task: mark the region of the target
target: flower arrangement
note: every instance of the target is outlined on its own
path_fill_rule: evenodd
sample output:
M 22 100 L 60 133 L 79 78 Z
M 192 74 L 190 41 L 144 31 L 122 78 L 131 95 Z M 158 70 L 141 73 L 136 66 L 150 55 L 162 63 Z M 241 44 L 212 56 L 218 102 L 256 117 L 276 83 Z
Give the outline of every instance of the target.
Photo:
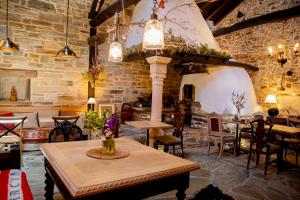
M 87 71 L 83 73 L 82 74 L 83 79 L 88 80 L 90 83 L 93 89 L 95 86 L 95 81 L 99 79 L 100 74 L 104 72 L 104 69 L 102 65 L 98 64 L 94 64 L 95 62 L 93 61 L 93 65 L 91 65 L 91 66 L 88 71 Z
M 112 114 L 110 118 L 106 121 L 105 127 L 103 133 L 105 140 L 102 141 L 102 150 L 101 148 L 102 153 L 113 154 L 114 154 L 116 150 L 115 149 L 115 142 L 113 138 L 114 138 L 114 134 L 115 128 L 119 128 L 115 126 L 119 125 L 118 124 L 118 118 L 116 114 Z
M 243 109 L 246 102 L 245 93 L 242 93 L 240 94 L 234 91 L 233 90 L 232 97 L 232 102 L 235 107 L 236 107 L 237 111 L 237 117 L 239 118 L 241 110 L 242 109 Z

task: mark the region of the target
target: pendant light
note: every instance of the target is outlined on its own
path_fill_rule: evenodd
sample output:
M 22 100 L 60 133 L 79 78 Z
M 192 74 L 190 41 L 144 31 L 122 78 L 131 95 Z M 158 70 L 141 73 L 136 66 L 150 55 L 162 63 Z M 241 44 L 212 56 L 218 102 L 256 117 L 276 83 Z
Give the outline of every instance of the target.
M 122 62 L 123 58 L 123 50 L 122 45 L 119 41 L 119 25 L 120 27 L 119 20 L 119 13 L 116 13 L 115 18 L 116 16 L 116 22 L 115 37 L 114 41 L 110 44 L 109 52 L 108 61 L 113 62 Z
M 155 0 L 153 2 L 153 12 L 151 16 L 151 19 L 146 23 L 144 31 L 143 40 L 143 48 L 146 49 L 153 50 L 162 49 L 164 46 L 164 33 L 163 24 L 159 21 L 158 20 L 157 14 L 155 13 L 156 7 L 155 7 L 157 3 Z
M 9 39 L 8 34 L 8 0 L 7 0 L 6 11 L 6 37 L 3 41 L 0 47 L 1 52 L 2 51 L 11 52 L 19 51 L 19 50 L 18 46 Z
M 68 43 L 68 34 L 69 18 L 69 0 L 67 2 L 67 15 L 66 30 L 65 43 L 65 47 L 59 51 L 58 51 L 56 55 L 57 57 L 68 58 L 78 58 L 78 56 L 69 48 Z

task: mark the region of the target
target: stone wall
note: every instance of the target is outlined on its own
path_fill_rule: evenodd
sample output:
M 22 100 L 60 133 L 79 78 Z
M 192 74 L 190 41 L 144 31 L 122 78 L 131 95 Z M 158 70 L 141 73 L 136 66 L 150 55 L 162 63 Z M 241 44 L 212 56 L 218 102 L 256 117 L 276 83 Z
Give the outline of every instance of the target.
M 65 39 L 66 10 L 67 0 L 9 0 L 9 36 L 13 41 L 19 45 L 21 51 L 13 53 L 0 52 L 0 68 L 13 69 L 20 69 L 37 70 L 37 78 L 31 78 L 31 102 L 34 104 L 60 105 L 67 104 L 82 104 L 86 102 L 87 96 L 87 81 L 83 81 L 80 74 L 88 69 L 88 46 L 86 41 L 89 35 L 89 28 L 87 16 L 89 11 L 91 2 L 90 0 L 70 1 L 69 36 L 69 40 L 70 48 L 81 58 L 77 59 L 62 59 L 54 56 L 58 50 L 64 47 Z M 0 0 L 0 36 L 2 41 L 5 34 L 5 22 L 6 0 Z
M 238 61 L 259 66 L 259 71 L 251 74 L 252 79 L 259 104 L 265 106 L 264 101 L 267 94 L 276 94 L 279 101 L 279 106 L 281 109 L 285 108 L 289 109 L 297 107 L 300 111 L 300 97 L 297 95 L 300 95 L 300 56 L 297 57 L 291 52 L 296 42 L 300 43 L 300 17 L 296 17 L 287 20 L 271 23 L 261 25 L 244 29 L 220 36 L 216 38 L 221 48 L 228 51 Z M 263 0 L 247 0 L 242 3 L 219 23 L 217 27 L 224 27 L 232 25 L 240 21 L 236 16 L 238 11 L 242 11 L 246 14 L 246 18 L 250 18 L 269 13 L 274 11 L 288 8 L 300 3 L 300 0 Z M 280 65 L 275 59 L 270 57 L 268 53 L 268 47 L 271 46 L 276 48 L 279 43 L 285 46 L 285 49 L 290 51 L 287 56 L 289 61 L 282 68 Z M 288 71 L 291 68 L 298 78 L 298 81 L 287 81 L 284 85 L 286 89 L 284 91 L 280 90 L 280 85 L 282 74 Z

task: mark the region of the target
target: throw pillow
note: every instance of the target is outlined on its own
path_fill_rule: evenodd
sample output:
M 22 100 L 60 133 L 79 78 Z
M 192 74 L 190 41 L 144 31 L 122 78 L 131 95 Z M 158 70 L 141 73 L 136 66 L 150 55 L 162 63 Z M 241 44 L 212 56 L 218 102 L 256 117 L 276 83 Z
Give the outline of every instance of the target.
M 25 112 L 23 113 L 14 113 L 15 116 L 25 116 L 28 118 L 24 121 L 23 128 L 38 128 L 37 113 L 38 112 Z M 22 127 L 17 127 L 20 128 Z
M 7 112 L 9 113 L 3 113 L 1 114 L 0 112 L 0 117 L 12 117 L 13 115 L 13 113 L 11 112 Z M 13 128 L 14 126 L 14 124 L 12 123 L 8 124 L 5 125 L 9 128 Z M 5 128 L 1 126 L 0 127 L 0 131 L 6 130 L 5 129 Z

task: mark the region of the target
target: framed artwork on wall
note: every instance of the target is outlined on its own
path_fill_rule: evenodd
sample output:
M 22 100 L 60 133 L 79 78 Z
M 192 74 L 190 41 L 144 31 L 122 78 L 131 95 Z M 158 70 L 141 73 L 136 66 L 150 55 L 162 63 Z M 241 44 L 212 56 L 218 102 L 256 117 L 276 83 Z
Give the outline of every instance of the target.
M 115 113 L 115 105 L 113 104 L 99 104 L 98 106 L 99 110 L 99 114 L 100 113 L 104 111 L 108 112 L 110 115 L 114 113 Z

